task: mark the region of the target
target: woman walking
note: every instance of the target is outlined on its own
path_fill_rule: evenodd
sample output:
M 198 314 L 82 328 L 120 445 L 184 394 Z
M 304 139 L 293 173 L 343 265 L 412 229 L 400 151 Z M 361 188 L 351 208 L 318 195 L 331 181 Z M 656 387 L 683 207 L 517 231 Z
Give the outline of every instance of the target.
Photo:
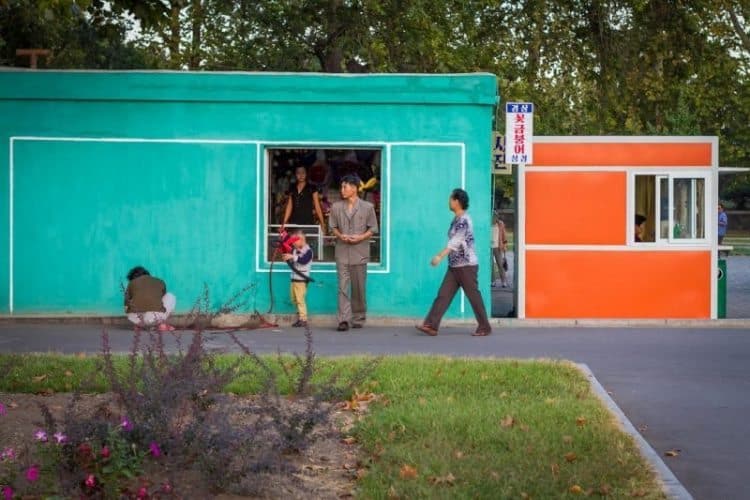
M 472 336 L 485 336 L 491 334 L 491 329 L 484 304 L 478 288 L 478 261 L 475 249 L 475 243 L 472 222 L 466 211 L 469 206 L 469 196 L 463 189 L 454 189 L 449 198 L 449 207 L 455 216 L 449 228 L 448 235 L 449 240 L 446 247 L 431 259 L 432 266 L 437 266 L 447 255 L 449 262 L 445 276 L 432 306 L 423 323 L 415 327 L 429 336 L 437 335 L 441 320 L 459 288 L 463 289 L 470 303 L 478 323 L 478 327 Z

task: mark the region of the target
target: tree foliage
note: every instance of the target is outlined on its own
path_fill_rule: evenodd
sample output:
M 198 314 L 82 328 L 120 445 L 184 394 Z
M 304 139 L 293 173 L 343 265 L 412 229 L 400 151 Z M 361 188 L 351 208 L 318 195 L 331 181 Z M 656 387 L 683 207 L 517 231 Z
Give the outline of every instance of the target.
M 487 0 L 0 0 L 0 65 L 23 64 L 14 57 L 16 47 L 49 47 L 55 55 L 46 66 L 61 68 L 138 68 L 207 70 L 436 73 L 486 71 L 497 75 L 502 100 L 527 100 L 536 103 L 537 133 L 567 135 L 596 134 L 638 134 L 719 135 L 722 166 L 750 166 L 750 4 L 743 0 Z

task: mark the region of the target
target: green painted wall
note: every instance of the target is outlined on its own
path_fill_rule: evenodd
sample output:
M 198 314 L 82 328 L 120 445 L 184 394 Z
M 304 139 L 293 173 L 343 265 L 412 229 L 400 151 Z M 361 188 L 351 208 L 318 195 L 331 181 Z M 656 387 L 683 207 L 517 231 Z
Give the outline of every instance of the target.
M 260 211 L 264 206 L 265 146 L 272 142 L 340 147 L 367 144 L 383 148 L 383 245 L 389 245 L 389 255 L 368 275 L 368 305 L 371 316 L 422 317 L 433 299 L 445 269 L 429 267 L 429 258 L 443 246 L 451 215 L 447 208 L 448 193 L 462 182 L 462 158 L 482 263 L 489 263 L 490 179 L 489 139 L 496 94 L 494 75 L 347 75 L 71 72 L 0 72 L 0 199 L 10 201 L 10 166 L 13 170 L 13 314 L 62 313 L 112 314 L 122 312 L 120 284 L 129 268 L 140 263 L 165 280 L 178 298 L 178 310 L 188 310 L 206 282 L 217 304 L 246 283 L 257 283 L 256 307 L 263 312 L 268 306 L 268 271 L 265 263 L 256 271 Z M 329 314 L 335 312 L 336 278 L 329 265 L 319 265 L 307 299 L 312 314 Z M 0 203 L 0 313 L 10 313 L 10 202 Z M 274 273 L 276 312 L 293 312 L 288 296 L 288 272 Z M 489 266 L 479 266 L 482 291 L 489 307 Z M 447 316 L 461 317 L 457 299 Z M 467 302 L 464 317 L 473 315 Z

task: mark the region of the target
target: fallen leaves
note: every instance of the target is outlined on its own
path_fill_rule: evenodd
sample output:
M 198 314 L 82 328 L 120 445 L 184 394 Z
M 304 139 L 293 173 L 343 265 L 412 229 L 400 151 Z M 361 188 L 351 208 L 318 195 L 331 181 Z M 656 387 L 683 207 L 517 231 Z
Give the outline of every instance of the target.
M 574 452 L 569 452 L 564 455 L 565 460 L 569 463 L 575 462 L 576 461 L 578 457 L 577 456 Z
M 435 485 L 441 485 L 454 486 L 456 479 L 451 472 L 444 476 L 431 476 L 428 481 Z
M 586 425 L 587 421 L 587 420 L 585 417 L 581 416 L 576 419 L 576 423 L 578 427 L 582 427 Z
M 403 479 L 416 479 L 418 475 L 417 469 L 415 467 L 408 465 L 403 465 L 399 472 L 399 476 Z
M 680 449 L 673 449 L 666 452 L 665 451 L 665 456 L 670 457 L 676 457 L 680 455 L 681 451 Z
M 551 472 L 553 477 L 556 478 L 559 476 L 560 468 L 560 466 L 556 463 L 552 463 L 550 467 L 551 468 Z
M 573 441 L 573 437 L 568 435 L 564 435 L 566 436 L 563 436 L 563 442 L 567 444 L 571 444 Z
M 45 374 L 41 375 L 32 377 L 32 380 L 37 383 L 45 381 L 47 379 L 47 375 Z
M 64 373 L 65 376 L 68 377 L 72 377 L 74 375 L 72 371 L 68 370 L 67 369 Z
M 504 428 L 511 428 L 515 424 L 515 420 L 512 416 L 508 415 L 506 417 L 501 420 L 500 425 Z
M 570 493 L 575 494 L 582 494 L 583 492 L 582 486 L 575 484 L 571 486 L 570 485 L 569 491 Z
M 348 437 L 344 438 L 340 441 L 344 444 L 348 445 L 352 445 L 356 443 L 356 438 L 349 436 L 351 437 Z

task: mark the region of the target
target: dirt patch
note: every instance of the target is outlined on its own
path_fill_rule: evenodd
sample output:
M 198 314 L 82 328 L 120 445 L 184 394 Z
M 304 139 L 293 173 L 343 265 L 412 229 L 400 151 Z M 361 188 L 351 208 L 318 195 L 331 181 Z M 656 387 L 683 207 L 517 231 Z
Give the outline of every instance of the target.
M 314 433 L 316 438 L 312 445 L 301 453 L 289 456 L 293 471 L 265 474 L 260 482 L 264 485 L 255 496 L 242 496 L 211 493 L 195 471 L 170 469 L 169 462 L 163 462 L 160 466 L 168 469 L 169 476 L 173 478 L 176 498 L 216 498 L 220 499 L 261 498 L 307 499 L 314 498 L 347 498 L 353 496 L 355 485 L 359 450 L 356 445 L 345 442 L 344 433 L 351 427 L 357 416 L 343 406 L 333 411 L 330 419 L 315 429 Z M 40 403 L 46 405 L 57 419 L 61 419 L 71 398 L 70 394 L 35 395 L 29 394 L 10 394 L 0 393 L 0 401 L 7 407 L 7 414 L 0 417 L 0 450 L 10 446 L 19 451 L 34 442 L 34 432 L 42 426 L 43 418 L 39 407 Z M 86 395 L 76 407 L 80 410 L 92 412 L 103 406 L 114 409 L 111 396 L 106 394 Z M 253 402 L 253 398 L 245 397 L 227 396 L 232 420 L 243 414 L 242 409 Z

